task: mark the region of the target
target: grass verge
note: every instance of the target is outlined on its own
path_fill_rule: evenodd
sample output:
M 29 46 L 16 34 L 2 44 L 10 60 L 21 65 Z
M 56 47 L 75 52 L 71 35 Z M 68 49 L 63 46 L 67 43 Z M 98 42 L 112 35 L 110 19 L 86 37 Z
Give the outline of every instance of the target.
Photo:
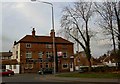
M 66 73 L 62 74 L 58 74 L 55 76 L 60 77 L 68 77 L 81 78 L 120 78 L 120 73 Z

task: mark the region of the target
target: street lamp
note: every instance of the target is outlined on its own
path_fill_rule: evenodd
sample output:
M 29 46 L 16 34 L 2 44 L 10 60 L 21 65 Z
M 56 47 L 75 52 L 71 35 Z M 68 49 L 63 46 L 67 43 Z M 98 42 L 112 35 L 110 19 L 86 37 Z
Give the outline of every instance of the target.
M 55 50 L 55 38 L 54 31 L 55 33 L 54 26 L 54 17 L 53 4 L 49 2 L 45 2 L 37 0 L 30 0 L 32 1 L 36 1 L 47 4 L 51 5 L 52 9 L 52 22 L 53 34 L 53 51 L 54 63 L 54 75 L 56 72 L 56 63 Z

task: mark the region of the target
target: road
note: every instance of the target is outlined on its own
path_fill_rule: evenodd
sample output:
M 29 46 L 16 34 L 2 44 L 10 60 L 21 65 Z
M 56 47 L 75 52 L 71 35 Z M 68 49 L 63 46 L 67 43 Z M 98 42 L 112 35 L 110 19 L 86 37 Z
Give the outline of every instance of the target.
M 101 79 L 103 80 L 99 79 L 90 79 L 86 78 L 88 79 L 82 78 L 65 78 L 61 77 L 63 78 L 57 77 L 56 77 L 53 75 L 46 75 L 32 74 L 15 74 L 14 76 L 8 77 L 2 77 L 2 84 L 120 84 L 120 82 L 118 83 L 119 80 L 117 79 Z

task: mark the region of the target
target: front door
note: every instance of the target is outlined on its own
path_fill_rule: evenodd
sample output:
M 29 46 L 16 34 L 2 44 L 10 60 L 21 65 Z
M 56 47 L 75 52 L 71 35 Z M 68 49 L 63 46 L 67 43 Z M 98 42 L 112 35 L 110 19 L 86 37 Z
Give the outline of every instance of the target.
M 71 62 L 70 65 L 70 72 L 74 71 L 73 62 Z

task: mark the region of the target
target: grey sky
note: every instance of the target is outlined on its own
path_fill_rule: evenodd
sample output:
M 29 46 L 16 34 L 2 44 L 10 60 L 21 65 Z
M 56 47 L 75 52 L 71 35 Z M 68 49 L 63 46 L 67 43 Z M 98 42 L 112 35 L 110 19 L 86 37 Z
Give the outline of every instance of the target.
M 32 28 L 33 27 L 35 27 L 37 36 L 38 35 L 49 35 L 50 30 L 52 29 L 51 26 L 51 9 L 50 5 L 42 3 L 38 3 L 22 2 L 2 2 L 2 32 L 0 32 L 0 34 L 2 37 L 2 51 L 8 51 L 12 49 L 13 43 L 15 40 L 17 41 L 24 37 L 25 35 L 30 34 L 31 34 Z M 111 50 L 110 42 L 109 42 L 106 40 L 100 41 L 91 39 L 93 40 L 91 44 L 92 52 L 93 56 L 96 57 L 97 57 L 103 54 L 109 50 Z M 60 28 L 60 22 L 61 12 L 63 7 L 69 4 L 70 3 L 58 2 L 53 2 L 54 8 L 55 30 L 57 33 Z M 81 47 L 80 50 L 82 50 Z M 1 44 L 1 41 L 0 43 Z M 1 45 L 0 46 L 1 48 Z

